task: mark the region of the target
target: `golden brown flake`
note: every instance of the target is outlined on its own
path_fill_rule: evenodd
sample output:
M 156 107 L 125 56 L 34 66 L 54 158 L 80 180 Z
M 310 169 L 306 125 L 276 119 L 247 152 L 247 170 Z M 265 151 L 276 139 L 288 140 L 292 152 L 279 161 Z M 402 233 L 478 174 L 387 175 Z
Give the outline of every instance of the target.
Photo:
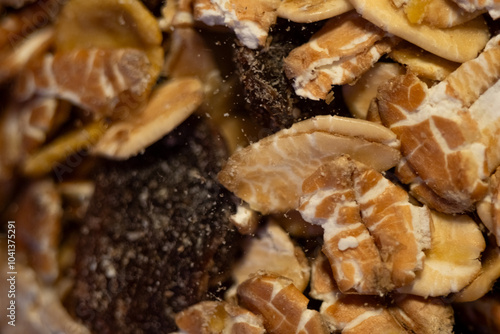
M 333 116 L 320 116 L 294 124 L 291 128 L 269 136 L 234 153 L 218 176 L 220 182 L 240 198 L 249 204 L 251 208 L 265 214 L 270 213 L 284 212 L 297 208 L 302 191 L 302 181 L 324 163 L 337 157 L 342 154 L 349 154 L 352 158 L 362 162 L 380 171 L 387 170 L 396 164 L 399 159 L 397 151 L 398 143 L 394 139 L 394 134 L 387 130 L 383 126 L 366 121 Z
M 429 190 L 421 187 L 420 198 L 433 207 L 449 209 L 445 212 L 457 213 L 472 209 L 475 202 L 483 198 L 487 191 L 487 181 L 490 174 L 500 163 L 500 138 L 496 135 L 500 130 L 500 119 L 497 114 L 500 67 L 500 48 L 497 37 L 492 40 L 484 52 L 477 58 L 465 63 L 439 84 L 430 88 L 411 73 L 393 80 L 379 89 L 378 102 L 378 110 L 382 120 L 401 140 L 401 151 L 406 160 L 406 176 L 417 175 Z M 441 198 L 446 205 L 442 205 L 435 197 Z
M 487 10 L 490 16 L 494 19 L 500 18 L 500 1 L 496 0 L 451 0 L 456 3 L 462 8 L 471 13 L 477 12 L 481 12 Z
M 477 204 L 477 212 L 480 218 L 484 224 L 492 234 L 496 237 L 496 241 L 497 245 L 500 245 L 500 166 L 491 176 L 489 180 L 489 184 L 488 191 L 487 195 Z
M 362 294 L 383 294 L 393 289 L 411 283 L 415 276 L 415 272 L 421 269 L 424 256 L 423 250 L 430 247 L 430 217 L 426 207 L 417 207 L 410 204 L 407 192 L 393 184 L 376 171 L 346 157 L 341 157 L 322 166 L 304 181 L 300 211 L 305 220 L 320 225 L 324 228 L 324 242 L 323 251 L 330 261 L 335 279 L 340 290 L 345 293 L 355 291 Z
M 345 0 L 284 0 L 279 7 L 277 13 L 279 17 L 294 21 L 292 22 L 309 23 L 331 18 L 335 16 L 340 15 L 353 9 L 353 8 L 349 1 Z

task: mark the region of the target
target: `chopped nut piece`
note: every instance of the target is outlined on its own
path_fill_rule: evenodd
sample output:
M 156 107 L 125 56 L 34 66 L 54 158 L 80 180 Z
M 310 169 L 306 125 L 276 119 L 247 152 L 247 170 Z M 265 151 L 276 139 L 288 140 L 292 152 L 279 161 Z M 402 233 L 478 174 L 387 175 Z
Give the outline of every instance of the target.
M 417 295 L 424 297 L 433 296 L 443 296 L 460 291 L 474 280 L 479 273 L 481 268 L 480 256 L 486 245 L 484 238 L 478 226 L 468 215 L 447 215 L 431 211 L 433 225 L 431 247 L 425 251 L 425 259 L 422 270 L 417 272 L 415 280 L 410 284 L 399 289 L 399 292 Z
M 489 31 L 482 16 L 460 25 L 450 28 L 443 29 L 424 25 L 416 25 L 409 22 L 403 10 L 394 7 L 391 0 L 351 0 L 351 2 L 358 12 L 366 19 L 389 33 L 393 34 L 406 40 L 428 51 L 446 59 L 457 62 L 464 62 L 475 58 L 479 52 L 483 49 L 489 38 Z
M 342 331 L 342 333 L 385 333 L 407 333 L 392 316 L 381 298 L 375 296 L 347 295 L 342 294 L 337 287 L 334 281 L 329 263 L 326 257 L 319 255 L 312 264 L 311 296 L 322 301 L 320 312 L 328 326 L 331 332 Z
M 30 97 L 37 93 L 46 96 L 53 96 L 67 100 L 94 114 L 95 118 L 100 118 L 111 115 L 115 112 L 115 117 L 124 117 L 122 108 L 116 108 L 120 102 L 128 103 L 132 109 L 140 106 L 140 96 L 147 94 L 152 78 L 147 74 L 150 70 L 150 65 L 147 55 L 142 51 L 135 49 L 81 49 L 74 51 L 57 53 L 53 55 L 47 55 L 26 72 L 18 84 L 17 93 L 21 98 Z
M 404 73 L 403 67 L 398 64 L 392 63 L 386 63 L 378 62 L 369 70 L 360 77 L 354 84 L 348 85 L 343 85 L 342 90 L 344 100 L 352 115 L 357 118 L 366 119 L 371 101 L 376 97 L 378 88 L 381 84 L 386 82 L 396 76 Z
M 500 276 L 500 249 L 496 244 L 492 243 L 481 256 L 481 270 L 478 276 L 464 289 L 452 297 L 453 302 L 469 302 L 477 300 L 485 295 L 490 291 L 494 284 Z
M 386 38 L 385 32 L 359 16 L 356 12 L 352 11 L 329 20 L 322 29 L 313 36 L 309 42 L 291 51 L 284 61 L 285 72 L 288 78 L 293 80 L 293 84 L 296 94 L 313 100 L 326 99 L 332 85 L 339 85 L 353 82 L 363 73 L 369 69 L 383 54 L 389 52 L 392 46 L 396 41 L 390 38 Z
M 494 174 L 490 177 L 489 184 L 488 192 L 486 196 L 477 204 L 477 212 L 481 220 L 491 233 L 495 236 L 497 245 L 500 245 L 500 167 L 498 167 Z
M 264 334 L 265 330 L 263 324 L 262 319 L 249 311 L 238 306 L 224 302 L 205 301 L 194 305 L 182 311 L 176 315 L 175 321 L 180 330 L 188 334 L 217 334 L 221 333 L 230 334 L 238 334 L 242 333 L 249 334 Z
M 239 233 L 243 235 L 253 234 L 258 227 L 260 215 L 255 211 L 249 208 L 247 204 L 241 204 L 243 205 L 238 205 L 236 213 L 230 216 L 230 220 L 233 225 L 235 225 Z
M 437 298 L 429 298 L 425 299 L 420 297 L 408 295 L 397 295 L 394 301 L 396 307 L 392 307 L 390 310 L 395 319 L 410 333 L 435 334 L 449 334 L 453 333 L 454 315 L 451 305 L 445 303 L 441 300 Z
M 162 17 L 159 21 L 159 25 L 162 31 L 175 33 L 176 29 L 180 28 L 189 27 L 193 25 L 194 20 L 191 5 L 192 0 L 172 0 L 164 3 L 161 12 Z
M 293 284 L 292 281 L 286 278 L 263 273 L 240 284 L 238 288 L 238 296 L 240 304 L 256 314 L 262 315 L 264 319 L 264 325 L 268 333 L 273 334 L 292 334 L 290 333 L 316 334 L 327 333 L 326 327 L 323 323 L 321 316 L 317 311 L 306 309 L 309 301 Z
M 495 20 L 500 18 L 500 1 L 496 0 L 451 0 L 456 3 L 462 8 L 469 12 L 474 13 L 472 12 L 487 10 L 490 16 Z
M 19 251 L 25 253 L 30 265 L 44 282 L 51 283 L 57 278 L 59 273 L 57 257 L 58 252 L 59 238 L 61 231 L 61 225 L 62 209 L 60 196 L 53 181 L 47 180 L 36 181 L 21 192 L 15 209 L 13 213 L 17 226 L 16 240 Z
M 330 261 L 333 273 L 340 291 L 345 292 L 357 292 L 363 294 L 382 294 L 410 283 L 415 277 L 415 271 L 421 269 L 424 256 L 423 250 L 430 247 L 430 217 L 427 207 L 417 207 L 410 204 L 407 192 L 393 184 L 376 171 L 346 157 L 340 157 L 321 167 L 303 182 L 303 195 L 299 210 L 305 220 L 322 226 L 325 230 L 323 251 Z
M 220 25 L 224 25 L 233 29 L 240 42 L 244 45 L 252 49 L 264 46 L 266 41 L 269 29 L 276 21 L 277 17 L 277 9 L 282 1 L 278 0 L 255 0 L 251 1 L 231 0 L 194 0 L 194 14 L 195 20 L 201 21 L 209 26 Z
M 198 79 L 190 78 L 182 78 L 178 79 L 172 79 L 156 89 L 144 110 L 133 115 L 129 118 L 111 125 L 95 146 L 93 152 L 99 155 L 103 155 L 109 158 L 120 159 L 127 159 L 138 154 L 151 144 L 155 142 L 175 128 L 191 115 L 202 102 L 203 96 L 203 88 L 202 84 Z
M 460 64 L 444 59 L 408 43 L 403 42 L 394 47 L 392 51 L 387 55 L 394 60 L 406 66 L 411 71 L 420 77 L 433 80 L 442 81 L 450 74 L 457 69 Z
M 434 27 L 441 28 L 449 28 L 466 22 L 482 14 L 482 12 L 478 11 L 470 13 L 461 8 L 452 1 L 446 0 L 405 0 L 403 7 L 410 24 L 427 24 Z
M 260 271 L 264 271 L 290 279 L 298 290 L 304 291 L 309 282 L 310 274 L 310 270 L 308 262 L 301 248 L 295 245 L 285 231 L 274 222 L 272 221 L 257 233 L 257 237 L 250 240 L 245 248 L 245 254 L 242 259 L 238 262 L 232 272 L 235 285 L 238 285 Z
M 401 151 L 410 168 L 433 193 L 449 204 L 447 213 L 459 213 L 473 208 L 474 203 L 483 198 L 487 191 L 487 180 L 490 174 L 500 163 L 500 139 L 497 135 L 500 131 L 500 120 L 498 113 L 500 81 L 500 46 L 497 37 L 490 42 L 487 49 L 477 58 L 465 63 L 436 86 L 429 88 L 412 73 L 396 78 L 380 88 L 378 96 L 378 109 L 382 120 L 401 140 Z M 421 197 L 432 207 L 435 201 L 432 194 L 421 193 Z
M 284 0 L 279 7 L 277 13 L 279 17 L 294 21 L 292 22 L 309 23 L 331 18 L 335 16 L 340 15 L 353 9 L 352 6 L 348 0 Z
M 371 122 L 332 116 L 320 116 L 294 124 L 291 128 L 269 136 L 234 153 L 218 176 L 220 182 L 237 196 L 249 204 L 251 208 L 265 214 L 270 213 L 284 212 L 297 208 L 302 191 L 302 181 L 324 163 L 342 154 L 349 154 L 352 158 L 362 162 L 380 171 L 387 170 L 396 164 L 399 159 L 397 152 L 398 143 L 394 139 L 394 135 L 382 126 Z

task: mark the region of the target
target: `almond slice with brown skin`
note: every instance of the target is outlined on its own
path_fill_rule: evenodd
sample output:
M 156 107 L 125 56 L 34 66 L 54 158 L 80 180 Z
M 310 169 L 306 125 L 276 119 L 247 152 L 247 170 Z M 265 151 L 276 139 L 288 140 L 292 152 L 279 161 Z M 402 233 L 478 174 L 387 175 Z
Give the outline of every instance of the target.
M 284 0 L 279 7 L 277 13 L 279 17 L 287 19 L 294 22 L 305 23 L 309 23 L 327 19 L 340 15 L 353 9 L 352 4 L 347 0 Z
M 284 68 L 287 77 L 292 80 L 295 91 L 298 95 L 314 100 L 326 99 L 332 85 L 340 85 L 353 82 L 363 73 L 367 71 L 382 55 L 390 51 L 391 47 L 396 43 L 396 39 L 387 38 L 385 32 L 364 19 L 354 11 L 349 12 L 331 19 L 306 43 L 291 51 L 284 61 Z
M 247 280 L 239 285 L 238 290 L 238 298 L 240 305 L 254 313 L 262 315 L 264 319 L 264 325 L 268 333 L 273 334 L 324 334 L 328 333 L 327 329 L 322 320 L 320 314 L 316 311 L 307 308 L 309 301 L 292 283 L 290 279 L 270 274 L 262 273 Z
M 324 165 L 303 182 L 303 195 L 299 210 L 305 220 L 322 226 L 325 230 L 323 251 L 330 260 L 333 273 L 340 290 L 345 293 L 355 291 L 362 294 L 384 294 L 394 288 L 403 286 L 411 282 L 415 277 L 415 271 L 421 269 L 424 256 L 423 250 L 430 247 L 430 216 L 426 207 L 417 207 L 410 204 L 407 192 L 393 184 L 379 173 L 368 167 L 344 157 L 340 157 Z
M 180 124 L 195 111 L 197 107 L 201 105 L 203 98 L 203 86 L 200 80 L 192 78 L 181 78 L 177 79 L 172 79 L 156 89 L 153 93 L 151 98 L 145 108 L 128 119 L 112 124 L 96 145 L 93 151 L 95 154 L 104 156 L 115 159 L 125 159 L 136 155 L 168 133 Z
M 401 151 L 411 169 L 434 194 L 450 204 L 448 213 L 458 213 L 473 209 L 474 203 L 483 198 L 487 191 L 487 181 L 490 174 L 500 163 L 500 138 L 496 135 L 500 130 L 500 120 L 498 113 L 500 81 L 500 37 L 494 37 L 479 57 L 463 64 L 440 83 L 430 89 L 412 73 L 396 78 L 380 88 L 378 96 L 378 110 L 383 123 L 396 133 L 401 140 Z M 431 195 L 425 202 L 431 204 L 435 202 Z
M 457 62 L 464 62 L 475 58 L 484 47 L 489 39 L 489 32 L 486 24 L 482 16 L 460 25 L 450 28 L 442 29 L 425 25 L 416 25 L 409 22 L 403 9 L 399 9 L 394 6 L 391 0 L 351 0 L 351 2 L 358 12 L 366 19 L 387 32 L 393 34 L 443 58 Z
M 234 153 L 218 176 L 220 182 L 237 196 L 249 204 L 251 208 L 265 214 L 283 212 L 297 208 L 299 204 L 299 199 L 302 194 L 302 181 L 324 163 L 342 154 L 349 154 L 352 158 L 371 166 L 377 170 L 384 171 L 396 165 L 399 159 L 398 143 L 393 134 L 382 126 L 368 121 L 351 119 L 333 116 L 318 116 L 318 117 L 294 124 L 291 128 L 269 136 Z
M 447 215 L 431 211 L 433 225 L 431 247 L 425 251 L 425 260 L 421 271 L 417 272 L 415 280 L 410 284 L 399 289 L 399 292 L 422 296 L 426 298 L 430 296 L 436 297 L 458 292 L 471 283 L 480 272 L 481 267 L 480 256 L 486 245 L 478 225 L 468 215 Z

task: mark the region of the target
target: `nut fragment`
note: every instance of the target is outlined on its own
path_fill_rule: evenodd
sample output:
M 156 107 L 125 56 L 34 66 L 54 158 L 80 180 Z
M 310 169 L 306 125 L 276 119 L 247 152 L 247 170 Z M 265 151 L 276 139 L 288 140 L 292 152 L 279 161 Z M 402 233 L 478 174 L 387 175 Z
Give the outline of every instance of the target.
M 190 78 L 184 78 L 182 79 L 172 79 L 156 89 L 153 93 L 147 105 L 142 111 L 135 114 L 124 120 L 112 124 L 98 142 L 94 148 L 94 153 L 116 159 L 126 159 L 137 154 L 175 128 L 191 115 L 202 102 L 203 94 L 203 89 L 202 84 L 198 79 Z
M 241 333 L 250 334 L 264 334 L 265 330 L 261 318 L 250 312 L 238 306 L 224 302 L 205 301 L 194 305 L 178 313 L 175 318 L 176 324 L 183 333 L 192 334 L 216 334 L 220 333 L 231 334 L 237 334 Z
M 480 256 L 486 245 L 484 238 L 477 224 L 469 217 L 465 215 L 446 215 L 431 211 L 433 225 L 431 247 L 425 251 L 426 255 L 422 270 L 417 272 L 415 280 L 410 284 L 399 289 L 399 292 L 417 295 L 424 297 L 433 296 L 443 296 L 460 291 L 474 280 L 479 273 L 481 268 Z
M 293 333 L 316 334 L 327 333 L 327 330 L 318 312 L 307 308 L 309 300 L 293 285 L 292 281 L 283 277 L 263 273 L 251 278 L 239 285 L 238 290 L 239 304 L 248 309 L 256 314 L 262 315 L 264 319 L 264 325 L 268 333 L 273 334 L 289 334 Z
M 279 7 L 277 13 L 279 17 L 290 20 L 294 22 L 307 23 L 328 19 L 352 10 L 353 8 L 349 1 L 345 0 L 284 0 Z
M 430 247 L 430 217 L 427 207 L 416 207 L 409 203 L 407 192 L 393 184 L 379 173 L 368 167 L 344 157 L 340 157 L 322 166 L 302 183 L 304 195 L 301 199 L 300 211 L 305 220 L 322 226 L 325 230 L 323 251 L 329 259 L 336 282 L 342 292 L 357 292 L 363 294 L 383 294 L 393 289 L 410 283 L 415 277 L 415 271 L 421 269 L 424 256 L 423 250 Z
M 497 112 L 500 83 L 500 47 L 498 43 L 500 37 L 495 37 L 488 45 L 485 51 L 475 59 L 465 63 L 436 86 L 429 88 L 412 73 L 397 78 L 380 88 L 378 98 L 378 110 L 383 123 L 396 133 L 401 140 L 401 151 L 409 167 L 434 194 L 449 203 L 448 213 L 457 213 L 472 209 L 475 202 L 483 198 L 487 191 L 487 180 L 490 174 L 500 163 L 500 138 L 496 135 L 500 130 L 500 119 Z M 426 201 L 431 207 L 435 201 L 431 194 Z
M 352 82 L 371 67 L 383 54 L 389 52 L 391 47 L 396 41 L 390 38 L 386 38 L 385 32 L 364 19 L 355 12 L 353 11 L 329 20 L 322 29 L 313 36 L 309 42 L 291 51 L 284 61 L 285 72 L 288 78 L 293 80 L 294 91 L 299 95 L 313 100 L 326 99 L 332 85 L 340 85 Z
M 224 25 L 233 29 L 240 42 L 244 45 L 252 49 L 264 46 L 266 41 L 269 29 L 276 21 L 277 17 L 276 11 L 280 4 L 281 0 L 255 0 L 251 1 L 233 0 L 194 0 L 194 14 L 195 20 L 198 20 L 210 26 L 219 25 Z
M 479 17 L 460 25 L 450 28 L 442 29 L 425 25 L 414 25 L 409 22 L 403 10 L 394 7 L 391 0 L 351 0 L 351 2 L 356 9 L 364 18 L 388 32 L 404 39 L 428 51 L 446 59 L 457 62 L 464 62 L 475 58 L 479 52 L 483 49 L 488 40 L 489 36 L 488 28 L 483 18 Z
M 294 124 L 291 128 L 269 136 L 234 153 L 218 176 L 220 182 L 239 197 L 249 204 L 251 208 L 265 214 L 273 212 L 284 212 L 297 208 L 302 191 L 302 181 L 324 163 L 342 154 L 348 154 L 355 159 L 367 164 L 380 171 L 387 170 L 396 164 L 399 158 L 396 148 L 399 144 L 394 139 L 394 135 L 382 126 L 367 121 L 331 116 L 320 116 Z

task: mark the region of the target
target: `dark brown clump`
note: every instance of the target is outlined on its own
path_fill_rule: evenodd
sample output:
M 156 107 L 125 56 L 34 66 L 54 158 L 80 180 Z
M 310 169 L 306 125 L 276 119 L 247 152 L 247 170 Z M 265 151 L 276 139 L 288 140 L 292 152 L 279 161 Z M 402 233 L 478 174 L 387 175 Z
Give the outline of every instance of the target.
M 107 162 L 98 170 L 96 178 L 96 190 L 90 206 L 77 248 L 76 283 L 70 303 L 76 315 L 96 333 L 167 333 L 176 329 L 172 315 L 188 306 L 206 298 L 211 274 L 218 275 L 227 270 L 236 253 L 239 235 L 229 226 L 228 217 L 235 208 L 230 194 L 217 183 L 216 176 L 227 156 L 223 141 L 205 121 L 191 118 L 173 133 L 146 150 L 145 154 L 124 162 Z M 217 252 L 224 254 L 223 263 L 213 261 Z
M 292 49 L 308 41 L 310 36 L 320 28 L 324 22 L 308 24 L 306 29 L 304 25 L 289 22 L 285 20 L 278 20 L 278 24 L 271 29 L 269 46 L 259 50 L 253 50 L 240 45 L 235 49 L 234 56 L 238 74 L 243 87 L 246 106 L 250 114 L 264 127 L 269 129 L 269 133 L 273 133 L 281 129 L 290 127 L 293 123 L 316 115 L 329 114 L 344 114 L 346 110 L 343 105 L 342 96 L 337 86 L 333 88 L 335 99 L 330 105 L 323 101 L 314 101 L 297 96 L 290 82 L 286 77 L 283 68 L 283 60 Z

